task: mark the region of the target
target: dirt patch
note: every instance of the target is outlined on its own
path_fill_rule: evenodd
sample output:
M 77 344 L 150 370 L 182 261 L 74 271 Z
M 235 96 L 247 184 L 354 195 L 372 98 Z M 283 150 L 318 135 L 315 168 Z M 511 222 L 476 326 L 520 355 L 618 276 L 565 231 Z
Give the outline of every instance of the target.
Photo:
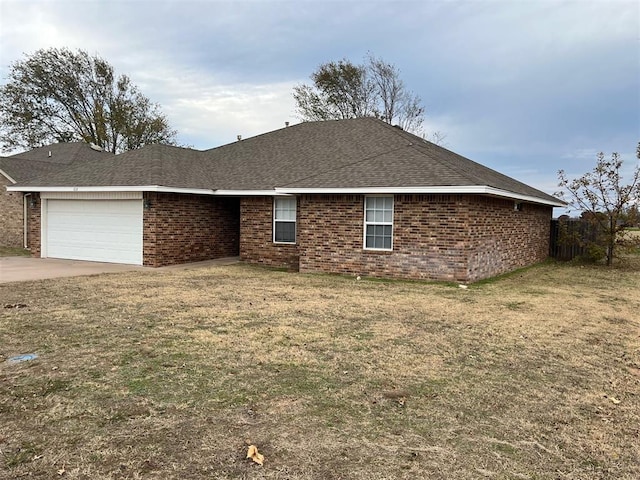
M 357 280 L 346 277 L 290 274 L 239 265 L 145 275 L 137 272 L 6 285 L 0 285 L 0 305 L 28 304 L 28 308 L 0 308 L 0 478 L 287 478 L 291 479 L 476 478 L 602 478 L 631 479 L 640 476 L 638 441 L 640 437 L 640 271 L 630 268 L 613 270 L 572 265 L 547 264 L 465 289 L 452 285 Z M 38 353 L 37 360 L 9 366 L 2 360 L 26 352 Z M 247 445 L 256 445 L 265 458 L 263 467 L 246 458 Z

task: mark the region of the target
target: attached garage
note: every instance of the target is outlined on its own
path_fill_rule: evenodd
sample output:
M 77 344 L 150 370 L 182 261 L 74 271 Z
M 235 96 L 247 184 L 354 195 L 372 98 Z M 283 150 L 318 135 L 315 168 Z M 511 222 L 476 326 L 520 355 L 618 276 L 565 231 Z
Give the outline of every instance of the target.
M 141 193 L 124 192 L 115 194 L 106 192 L 101 194 L 42 194 L 42 257 L 143 265 L 143 203 Z

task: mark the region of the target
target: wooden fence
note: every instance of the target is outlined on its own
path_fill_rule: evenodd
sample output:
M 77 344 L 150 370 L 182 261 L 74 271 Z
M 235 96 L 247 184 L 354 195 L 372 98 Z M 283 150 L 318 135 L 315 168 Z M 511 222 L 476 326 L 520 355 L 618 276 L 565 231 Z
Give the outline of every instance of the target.
M 551 229 L 550 248 L 549 255 L 554 258 L 561 260 L 570 260 L 577 257 L 586 255 L 589 244 L 596 240 L 597 231 L 593 224 L 582 219 L 568 219 L 553 219 L 551 222 Z

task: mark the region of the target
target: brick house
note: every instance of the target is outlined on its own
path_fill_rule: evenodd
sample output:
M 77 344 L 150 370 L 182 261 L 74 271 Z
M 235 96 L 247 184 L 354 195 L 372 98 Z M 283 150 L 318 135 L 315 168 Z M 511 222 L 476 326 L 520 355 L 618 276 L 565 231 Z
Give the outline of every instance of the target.
M 374 118 L 357 119 L 303 123 L 205 151 L 154 145 L 94 162 L 76 163 L 54 174 L 7 187 L 11 191 L 29 194 L 28 218 L 29 246 L 35 256 L 78 259 L 160 266 L 237 255 L 246 262 L 287 268 L 302 272 L 326 272 L 371 276 L 472 282 L 544 260 L 548 256 L 550 223 L 553 207 L 565 205 L 558 199 Z

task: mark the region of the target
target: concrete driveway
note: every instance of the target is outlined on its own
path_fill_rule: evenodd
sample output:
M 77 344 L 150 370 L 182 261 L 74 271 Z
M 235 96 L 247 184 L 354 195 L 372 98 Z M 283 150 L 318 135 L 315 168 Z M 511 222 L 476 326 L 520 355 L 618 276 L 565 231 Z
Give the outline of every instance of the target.
M 156 272 L 166 270 L 188 269 L 199 268 L 217 265 L 228 265 L 239 262 L 239 257 L 230 257 L 165 267 L 157 268 L 129 265 L 72 260 L 55 259 L 51 258 L 13 257 L 0 257 L 0 283 L 5 283 L 65 277 L 132 271 Z
M 13 257 L 0 257 L 0 283 L 4 283 L 64 277 L 98 274 L 102 273 L 119 272 L 145 269 L 140 266 L 70 260 L 55 259 L 49 258 Z

